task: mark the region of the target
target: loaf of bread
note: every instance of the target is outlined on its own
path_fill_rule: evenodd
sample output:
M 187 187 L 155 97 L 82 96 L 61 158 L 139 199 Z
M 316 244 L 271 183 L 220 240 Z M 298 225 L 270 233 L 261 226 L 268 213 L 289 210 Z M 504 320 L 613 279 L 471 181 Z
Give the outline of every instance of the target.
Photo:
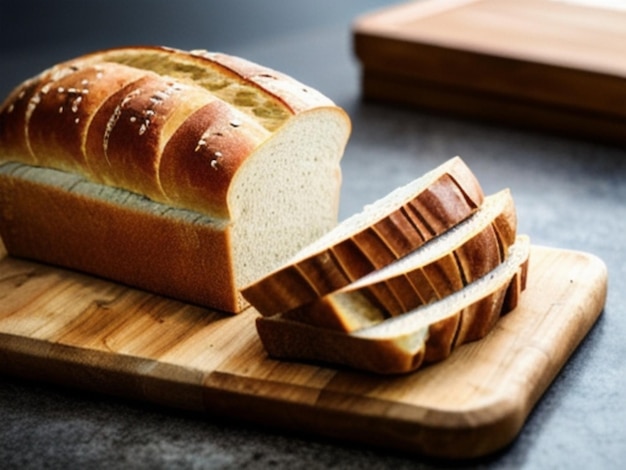
M 472 216 L 399 260 L 360 279 L 339 290 L 330 293 L 302 306 L 281 314 L 283 319 L 298 321 L 316 326 L 349 332 L 372 326 L 394 316 L 402 314 L 423 305 L 442 299 L 492 271 L 506 259 L 509 247 L 516 241 L 517 223 L 516 209 L 510 190 L 506 189 L 485 198 L 484 202 Z
M 351 130 L 348 115 L 322 94 L 285 75 L 240 58 L 202 51 L 186 52 L 157 46 L 104 50 L 56 65 L 18 86 L 0 107 L 0 235 L 10 255 L 34 259 L 97 275 L 171 297 L 236 313 L 247 305 L 239 290 L 273 269 L 336 225 L 341 181 L 340 161 Z
M 483 191 L 475 176 L 460 157 L 455 157 L 419 178 L 365 207 L 362 211 L 343 221 L 332 230 L 304 248 L 285 263 L 262 278 L 245 287 L 242 292 L 245 298 L 264 316 L 271 316 L 299 307 L 346 286 L 352 282 L 399 259 L 471 216 L 484 200 Z
M 437 301 L 384 321 L 373 326 L 350 332 L 343 332 L 286 319 L 281 314 L 270 317 L 257 316 L 257 331 L 269 355 L 276 359 L 320 362 L 344 366 L 380 374 L 398 374 L 414 371 L 423 365 L 440 361 L 447 358 L 456 347 L 467 342 L 483 338 L 494 326 L 500 316 L 514 308 L 521 292 L 525 287 L 530 251 L 530 242 L 528 236 L 520 235 L 509 250 L 507 259 L 489 273 L 460 290 Z

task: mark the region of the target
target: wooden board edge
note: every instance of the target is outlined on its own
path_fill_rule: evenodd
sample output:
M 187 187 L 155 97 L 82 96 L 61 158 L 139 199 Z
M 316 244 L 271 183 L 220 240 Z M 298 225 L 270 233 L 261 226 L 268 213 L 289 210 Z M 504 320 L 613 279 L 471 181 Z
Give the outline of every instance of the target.
M 604 311 L 608 286 L 608 273 L 605 263 L 595 255 L 578 251 L 534 246 L 532 256 L 566 253 L 585 262 L 584 268 L 578 270 L 585 273 L 586 281 L 583 285 L 563 278 L 562 283 L 577 283 L 576 302 L 582 306 L 576 321 L 567 322 L 562 331 L 563 336 L 570 338 L 558 355 L 552 359 L 554 367 L 546 367 L 544 354 L 531 348 L 522 352 L 529 353 L 527 377 L 518 377 L 519 392 L 514 396 L 497 396 L 480 408 L 469 409 L 463 412 L 429 408 L 326 389 L 311 403 L 289 402 L 290 391 L 284 389 L 285 385 L 217 372 L 207 377 L 207 395 L 220 402 L 220 410 L 266 425 L 271 422 L 278 427 L 301 431 L 360 444 L 365 444 L 438 459 L 463 460 L 481 458 L 501 450 L 514 441 L 537 403 Z M 242 408 L 240 404 L 250 398 L 250 393 L 263 405 L 259 407 Z M 285 396 L 278 400 L 272 395 L 279 389 Z M 362 375 L 356 372 L 355 381 L 362 379 Z M 470 343 L 459 348 L 473 347 Z M 562 308 L 557 301 L 554 308 Z M 344 405 L 349 402 L 349 411 Z
M 553 133 L 557 135 L 573 138 L 585 138 L 611 144 L 626 144 L 626 122 L 612 115 L 574 110 L 567 107 L 502 96 L 492 93 L 465 90 L 426 80 L 409 79 L 405 77 L 389 75 L 381 75 L 365 69 L 361 76 L 361 95 L 363 100 L 367 101 L 406 107 L 468 119 L 474 119 L 499 125 L 515 126 L 517 128 Z
M 79 348 L 31 340 L 28 346 L 21 337 L 18 348 L 10 335 L 0 334 L 0 373 L 38 382 L 116 397 L 138 403 L 150 402 L 156 405 L 215 416 L 242 424 L 249 423 L 264 427 L 361 445 L 366 444 L 380 448 L 437 458 L 465 459 L 479 457 L 496 451 L 509 443 L 523 426 L 525 415 L 513 401 L 491 404 L 499 411 L 495 414 L 485 409 L 473 409 L 474 422 L 469 429 L 465 426 L 473 420 L 468 414 L 461 419 L 454 413 L 435 410 L 337 391 L 323 391 L 298 385 L 267 381 L 218 371 L 207 373 L 192 370 L 182 371 L 177 367 L 141 358 L 127 356 L 120 360 L 119 356 L 102 351 L 78 352 Z M 437 452 L 444 442 L 454 441 L 455 455 Z M 89 355 L 89 362 L 99 366 L 86 368 L 78 358 L 85 359 Z M 487 423 L 480 417 L 487 411 L 491 419 Z M 301 396 L 310 396 L 311 402 L 302 401 Z M 173 370 L 178 380 L 170 378 Z M 144 370 L 140 376 L 136 370 Z
M 311 402 L 289 399 L 303 394 L 303 386 L 262 380 L 219 370 L 207 372 L 184 368 L 144 358 L 117 355 L 102 351 L 82 351 L 76 354 L 79 348 L 32 339 L 25 341 L 0 333 L 0 372 L 35 380 L 56 383 L 137 400 L 146 400 L 158 404 L 231 417 L 244 422 L 250 422 L 364 444 L 368 444 L 436 458 L 467 459 L 485 456 L 501 449 L 514 440 L 537 402 L 601 314 L 605 304 L 608 274 L 604 263 L 593 255 L 580 252 L 569 252 L 585 261 L 585 271 L 590 279 L 576 294 L 585 306 L 579 322 L 570 322 L 568 327 L 574 333 L 556 361 L 559 367 L 544 370 L 531 380 L 532 386 L 516 400 L 499 396 L 485 407 L 460 414 L 442 410 L 424 409 L 419 406 L 345 393 L 340 390 L 304 390 Z M 533 246 L 533 251 L 548 255 L 565 251 Z M 90 364 L 96 364 L 95 368 L 82 368 L 85 353 L 90 355 Z
M 44 383 L 49 383 L 137 401 L 147 401 L 160 405 L 189 410 L 202 411 L 204 403 L 202 396 L 201 386 L 205 379 L 205 373 L 195 369 L 182 367 L 145 358 L 77 347 L 0 333 L 0 373 Z

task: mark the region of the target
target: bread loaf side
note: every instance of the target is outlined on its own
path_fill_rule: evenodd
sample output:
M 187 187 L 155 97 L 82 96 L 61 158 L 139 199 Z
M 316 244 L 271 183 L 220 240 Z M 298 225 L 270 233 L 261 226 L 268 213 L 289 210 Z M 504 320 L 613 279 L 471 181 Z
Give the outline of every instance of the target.
M 203 51 L 185 52 L 168 48 L 140 47 L 101 51 L 56 65 L 18 86 L 0 106 L 0 162 L 16 162 L 29 168 L 18 169 L 11 164 L 0 169 L 1 233 L 9 254 L 51 262 L 152 290 L 154 283 L 146 277 L 161 277 L 159 293 L 230 311 L 239 311 L 247 305 L 238 290 L 278 266 L 294 253 L 336 225 L 341 181 L 340 161 L 351 129 L 346 113 L 320 93 L 283 74 L 240 58 Z M 158 214 L 178 214 L 167 221 L 168 230 L 151 221 Z M 104 245 L 88 247 L 89 243 L 76 243 L 88 235 Z M 185 287 L 181 274 L 184 265 L 186 278 L 195 278 L 194 286 Z M 143 264 L 153 269 L 135 269 L 135 274 L 117 276 Z M 97 185 L 86 193 L 77 194 L 75 188 Z M 194 212 L 195 216 L 180 218 L 177 210 Z M 144 203 L 127 206 L 127 201 L 137 198 Z M 134 194 L 121 196 L 109 188 Z M 60 173 L 72 175 L 70 185 Z M 166 268 L 171 265 L 179 266 L 175 272 Z M 95 219 L 108 220 L 106 226 Z M 157 209 L 144 209 L 153 203 Z

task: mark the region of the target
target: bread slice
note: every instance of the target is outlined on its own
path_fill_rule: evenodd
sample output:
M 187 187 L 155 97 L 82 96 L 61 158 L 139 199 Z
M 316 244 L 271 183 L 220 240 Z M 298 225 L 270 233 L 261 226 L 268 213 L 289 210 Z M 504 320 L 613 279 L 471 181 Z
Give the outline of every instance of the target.
M 238 313 L 248 305 L 239 290 L 286 261 L 290 256 L 337 225 L 341 176 L 340 161 L 351 130 L 348 115 L 325 96 L 284 74 L 240 58 L 201 51 L 188 52 L 155 46 L 103 50 L 54 66 L 17 87 L 0 107 L 0 232 L 9 254 L 73 268 L 186 301 Z
M 483 202 L 484 194 L 475 176 L 460 157 L 455 157 L 408 184 L 395 190 L 344 221 L 319 239 L 307 246 L 278 268 L 244 288 L 241 293 L 263 316 L 270 316 L 293 309 L 343 287 L 360 278 L 395 261 L 469 217 Z
M 519 235 L 515 244 L 510 247 L 508 258 L 491 272 L 461 290 L 433 303 L 421 307 L 368 328 L 349 333 L 320 328 L 295 321 L 286 320 L 280 315 L 272 317 L 258 317 L 256 323 L 259 336 L 269 356 L 277 359 L 319 362 L 383 374 L 397 374 L 411 372 L 426 364 L 440 361 L 448 357 L 455 348 L 464 343 L 482 338 L 490 332 L 500 316 L 514 308 L 520 292 L 525 286 L 530 253 L 530 241 L 526 235 Z
M 491 271 L 505 259 L 509 248 L 516 240 L 517 221 L 515 205 L 510 191 L 506 189 L 486 198 L 480 208 L 469 218 L 397 261 L 360 279 L 345 287 L 295 309 L 283 313 L 283 318 L 343 331 L 353 331 L 379 323 L 391 316 L 396 316 L 449 295 Z

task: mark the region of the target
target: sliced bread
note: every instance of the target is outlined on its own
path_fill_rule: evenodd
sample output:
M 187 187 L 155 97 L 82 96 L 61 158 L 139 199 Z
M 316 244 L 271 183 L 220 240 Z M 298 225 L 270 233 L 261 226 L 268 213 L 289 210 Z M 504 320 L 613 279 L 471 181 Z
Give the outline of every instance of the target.
M 345 220 L 323 236 L 303 249 L 281 266 L 243 289 L 242 294 L 262 315 L 269 316 L 288 311 L 348 285 L 358 279 L 397 260 L 466 219 L 475 212 L 484 200 L 484 194 L 475 176 L 460 157 L 455 157 L 410 183 L 399 188 L 366 207 L 360 212 Z
M 506 313 L 515 307 L 521 291 L 525 288 L 530 252 L 530 239 L 525 235 L 519 235 L 510 249 L 507 259 L 488 274 L 443 299 L 387 320 L 374 326 L 350 333 L 325 329 L 286 319 L 281 315 L 257 318 L 256 325 L 261 341 L 270 356 L 276 359 L 322 362 L 383 374 L 395 374 L 411 372 L 426 364 L 440 361 L 448 357 L 455 348 L 464 343 L 482 338 L 490 332 L 501 314 Z
M 515 242 L 517 225 L 515 204 L 510 191 L 506 189 L 486 198 L 480 208 L 470 217 L 440 236 L 433 239 L 403 258 L 379 270 L 373 272 L 345 287 L 283 314 L 283 318 L 343 331 L 353 331 L 379 323 L 392 316 L 396 316 L 449 295 L 491 271 L 506 258 L 509 247 Z

